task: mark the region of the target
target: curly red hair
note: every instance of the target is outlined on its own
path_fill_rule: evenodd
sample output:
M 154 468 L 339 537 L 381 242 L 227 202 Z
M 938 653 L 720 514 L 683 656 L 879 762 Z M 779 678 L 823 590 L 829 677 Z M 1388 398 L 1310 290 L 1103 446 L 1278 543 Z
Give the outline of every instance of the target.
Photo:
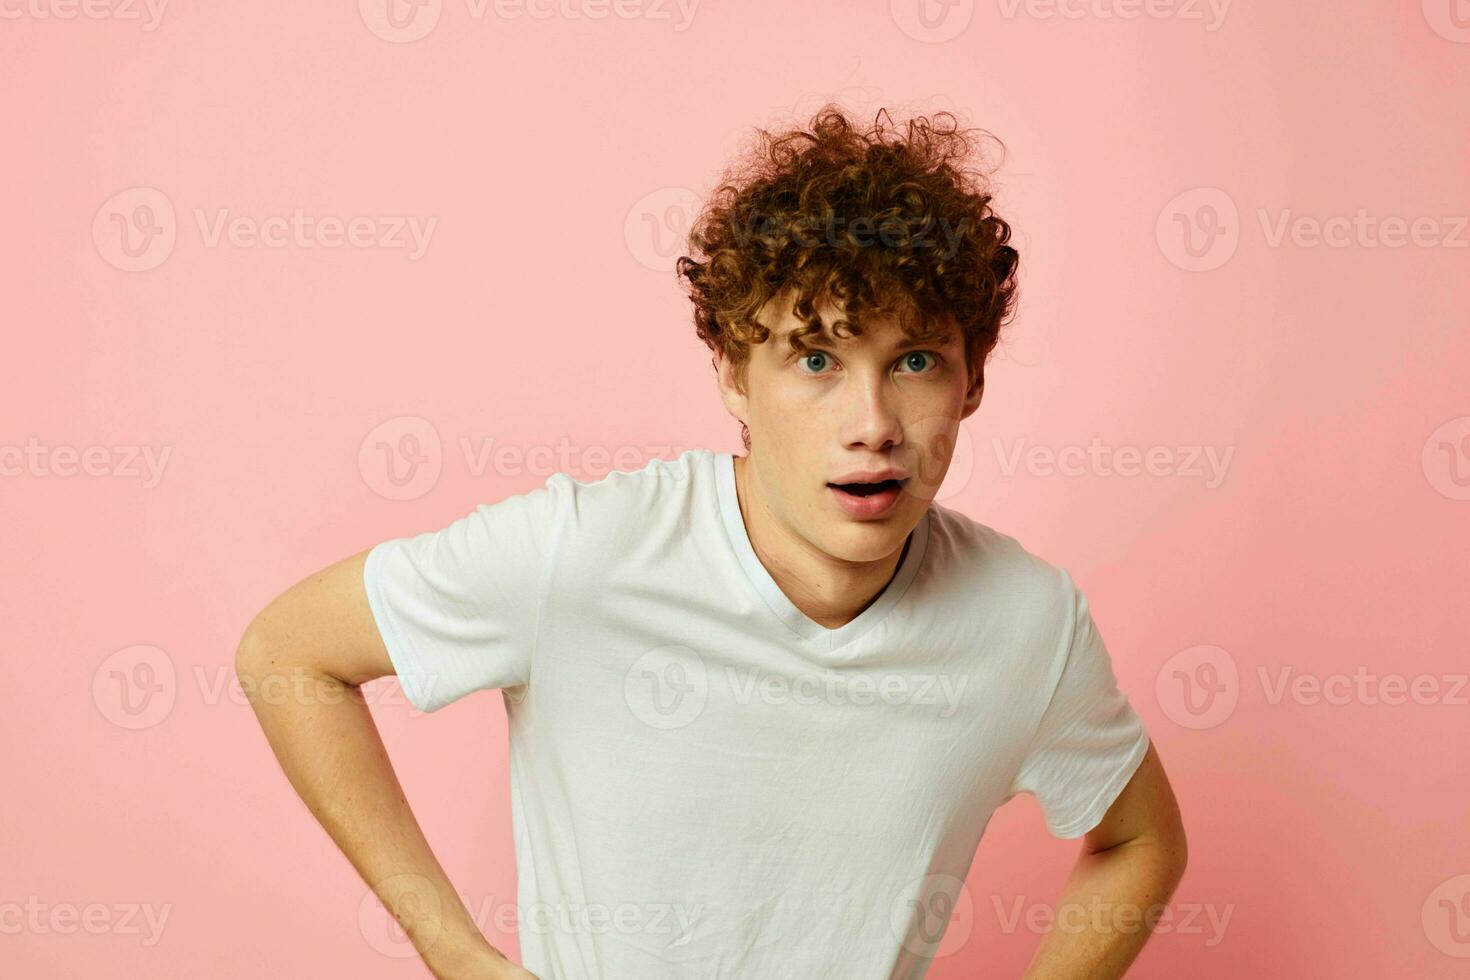
M 962 130 L 949 112 L 915 117 L 901 130 L 883 108 L 868 128 L 859 127 L 830 102 L 815 114 L 808 127 L 776 133 L 758 128 L 754 148 L 729 167 L 691 227 L 687 254 L 678 259 L 675 272 L 693 301 L 696 332 L 705 345 L 730 357 L 738 384 L 743 388 L 752 345 L 766 341 L 771 332 L 755 318 L 768 301 L 789 291 L 795 293 L 793 312 L 803 324 L 791 333 L 791 347 L 805 353 L 805 339 L 824 332 L 818 309 L 833 302 L 843 313 L 831 326 L 832 335 L 859 336 L 866 316 L 894 315 L 907 336 L 923 343 L 955 322 L 963 334 L 970 378 L 983 380 L 983 366 L 1015 308 L 1018 253 L 1009 243 L 1011 226 L 992 210 L 991 185 L 984 174 L 967 166 L 975 130 Z

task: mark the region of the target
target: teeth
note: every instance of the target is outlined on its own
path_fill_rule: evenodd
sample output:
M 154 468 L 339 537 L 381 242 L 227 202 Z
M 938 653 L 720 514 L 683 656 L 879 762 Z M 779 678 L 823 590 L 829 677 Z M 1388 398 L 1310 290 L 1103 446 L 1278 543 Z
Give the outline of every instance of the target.
M 887 480 L 876 483 L 861 483 L 840 485 L 843 490 L 854 495 L 867 496 L 890 489 L 897 486 L 897 481 Z

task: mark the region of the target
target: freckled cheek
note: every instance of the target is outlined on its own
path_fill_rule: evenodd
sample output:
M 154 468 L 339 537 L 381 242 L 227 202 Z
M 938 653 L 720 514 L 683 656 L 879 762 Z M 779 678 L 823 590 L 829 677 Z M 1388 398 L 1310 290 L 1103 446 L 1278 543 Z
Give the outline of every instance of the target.
M 833 413 L 835 405 L 831 398 L 824 398 L 816 385 L 798 386 L 785 386 L 775 385 L 769 391 L 763 408 L 762 417 L 773 427 L 795 431 L 807 431 Z
M 893 407 L 902 425 L 907 439 L 921 438 L 934 431 L 945 427 L 945 420 L 956 416 L 958 401 L 946 390 L 932 387 L 927 390 L 912 390 L 906 392 L 893 402 Z
M 922 392 L 917 393 L 915 397 L 923 399 L 924 410 L 931 415 L 948 415 L 957 418 L 963 405 L 967 389 L 964 379 L 957 375 L 951 375 L 946 382 L 926 386 Z

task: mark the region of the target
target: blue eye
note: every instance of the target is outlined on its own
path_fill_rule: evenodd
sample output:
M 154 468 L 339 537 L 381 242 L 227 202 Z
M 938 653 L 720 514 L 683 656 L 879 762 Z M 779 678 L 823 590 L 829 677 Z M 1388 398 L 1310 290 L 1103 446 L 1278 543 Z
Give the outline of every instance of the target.
M 801 363 L 805 366 L 810 367 L 813 360 L 821 361 L 826 359 L 828 355 L 824 352 L 818 351 L 813 351 L 801 357 Z M 806 373 L 820 373 L 819 367 L 817 370 Z
M 916 351 L 908 354 L 904 357 L 905 363 L 912 364 L 912 360 L 916 358 L 922 358 L 927 357 L 933 360 L 936 356 L 930 352 L 924 351 Z M 913 373 L 923 373 L 922 365 L 920 368 L 916 369 Z

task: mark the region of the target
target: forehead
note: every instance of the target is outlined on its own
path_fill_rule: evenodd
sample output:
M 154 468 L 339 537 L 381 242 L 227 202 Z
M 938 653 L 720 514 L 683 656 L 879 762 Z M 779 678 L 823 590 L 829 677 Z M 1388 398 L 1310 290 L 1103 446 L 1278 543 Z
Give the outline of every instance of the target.
M 822 324 L 820 331 L 804 335 L 802 339 L 807 345 L 820 344 L 836 347 L 870 347 L 882 349 L 897 349 L 920 343 L 946 345 L 958 342 L 960 334 L 952 320 L 948 320 L 939 327 L 937 335 L 921 339 L 905 334 L 897 316 L 868 314 L 863 320 L 862 333 L 857 336 L 838 336 L 832 333 L 832 326 L 841 316 L 840 308 L 829 305 L 820 309 Z M 786 309 L 775 322 L 765 321 L 771 326 L 771 347 L 789 347 L 791 335 L 804 327 L 792 310 Z

